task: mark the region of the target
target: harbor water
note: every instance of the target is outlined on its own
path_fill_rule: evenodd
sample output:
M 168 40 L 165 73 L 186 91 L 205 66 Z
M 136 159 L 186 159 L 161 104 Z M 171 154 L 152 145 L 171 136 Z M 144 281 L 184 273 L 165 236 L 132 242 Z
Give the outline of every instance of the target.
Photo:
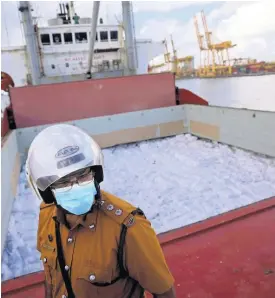
M 185 88 L 199 95 L 208 101 L 210 105 L 240 108 L 269 111 L 275 111 L 275 74 L 271 75 L 242 77 L 207 79 L 185 79 L 176 81 L 176 85 L 180 88 Z

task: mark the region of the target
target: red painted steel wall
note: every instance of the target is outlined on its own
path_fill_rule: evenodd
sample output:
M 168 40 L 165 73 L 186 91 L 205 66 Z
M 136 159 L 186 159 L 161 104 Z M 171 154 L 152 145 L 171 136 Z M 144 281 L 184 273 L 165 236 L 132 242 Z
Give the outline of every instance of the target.
M 73 120 L 128 112 L 142 110 L 173 106 L 175 103 L 175 86 L 174 75 L 169 73 L 155 74 L 112 78 L 91 80 L 75 82 L 35 86 L 29 86 L 10 89 L 10 95 L 14 113 L 15 121 L 18 128 L 29 127 L 33 126 Z
M 159 240 L 162 246 L 167 262 L 175 279 L 175 285 L 178 298 L 184 298 L 188 297 L 197 298 L 274 298 L 275 288 L 275 261 L 274 256 L 275 238 L 270 236 L 275 234 L 275 197 L 223 214 L 195 224 L 159 235 Z M 43 284 L 44 274 L 40 272 L 2 283 L 2 298 L 8 298 L 43 297 L 44 288 Z
M 188 90 L 184 89 L 179 89 L 179 98 L 180 104 L 187 104 L 204 105 L 208 105 L 208 102 L 192 92 Z
M 1 297 L 10 298 L 44 298 L 45 296 L 44 280 L 45 280 L 44 272 L 38 272 L 21 277 L 2 283 L 1 296 Z

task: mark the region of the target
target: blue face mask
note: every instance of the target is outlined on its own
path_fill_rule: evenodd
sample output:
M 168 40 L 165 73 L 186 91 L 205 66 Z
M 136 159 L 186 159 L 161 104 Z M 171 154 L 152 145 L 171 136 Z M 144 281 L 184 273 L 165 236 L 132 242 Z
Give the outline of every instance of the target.
M 96 188 L 94 182 L 84 185 L 79 186 L 78 184 L 74 184 L 71 190 L 63 192 L 62 191 L 53 189 L 53 192 L 55 196 L 58 205 L 59 205 L 64 209 L 75 215 L 81 215 L 87 213 L 91 208 L 93 204 L 95 199 L 95 195 L 97 194 Z

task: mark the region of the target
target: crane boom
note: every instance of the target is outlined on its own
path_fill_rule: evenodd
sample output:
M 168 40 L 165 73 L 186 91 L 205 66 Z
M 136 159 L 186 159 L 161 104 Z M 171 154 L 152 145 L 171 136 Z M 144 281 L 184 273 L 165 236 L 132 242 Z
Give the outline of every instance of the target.
M 165 38 L 164 42 L 166 51 L 166 54 L 170 53 L 168 51 L 167 40 Z
M 200 50 L 204 50 L 203 43 L 203 35 L 200 34 L 199 29 L 198 23 L 196 15 L 194 17 L 194 23 L 196 31 L 197 38 L 200 49 Z
M 206 39 L 208 48 L 211 49 L 212 47 L 211 37 L 212 31 L 211 33 L 208 29 L 206 18 L 203 10 L 202 9 L 201 14 L 202 20 L 204 28 L 205 34 Z
M 168 63 L 170 62 L 170 54 L 168 50 L 168 47 L 166 38 L 164 39 L 165 51 L 166 51 L 164 55 L 165 62 Z
M 172 48 L 174 57 L 178 56 L 177 55 L 176 50 L 175 48 L 173 39 L 172 34 L 170 35 Z

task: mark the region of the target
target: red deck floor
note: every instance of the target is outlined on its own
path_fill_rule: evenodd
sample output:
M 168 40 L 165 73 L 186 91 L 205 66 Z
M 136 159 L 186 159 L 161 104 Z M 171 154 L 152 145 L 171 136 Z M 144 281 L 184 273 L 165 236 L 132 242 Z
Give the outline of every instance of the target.
M 206 298 L 275 298 L 275 199 L 273 198 L 243 209 L 239 209 L 239 213 L 249 211 L 254 213 L 249 216 L 244 216 L 236 220 L 212 229 L 170 242 L 162 244 L 165 255 L 176 281 L 176 285 L 177 297 Z M 217 217 L 208 221 L 213 223 L 222 224 L 222 218 Z M 232 216 L 234 212 L 230 212 L 222 217 L 226 220 L 234 220 Z M 257 212 L 257 208 L 262 208 L 267 207 L 266 210 Z M 178 236 L 184 231 L 178 230 Z M 250 208 L 254 206 L 254 210 Z M 204 225 L 203 221 L 200 225 Z

